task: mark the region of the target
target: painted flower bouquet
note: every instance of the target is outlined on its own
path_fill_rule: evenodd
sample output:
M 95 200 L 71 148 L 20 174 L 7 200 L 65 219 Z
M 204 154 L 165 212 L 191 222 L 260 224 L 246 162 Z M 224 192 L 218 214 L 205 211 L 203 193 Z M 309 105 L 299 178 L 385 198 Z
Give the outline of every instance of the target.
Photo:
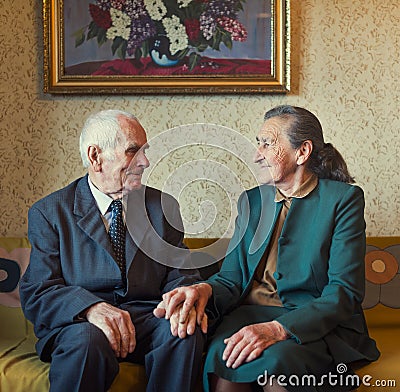
M 221 43 L 230 49 L 235 41 L 244 41 L 248 38 L 246 28 L 238 21 L 238 12 L 243 9 L 243 4 L 247 0 L 97 0 L 89 5 L 89 12 L 92 19 L 88 25 L 75 32 L 75 46 L 83 45 L 84 41 L 96 38 L 99 46 L 110 40 L 112 41 L 112 54 L 124 59 L 131 57 L 138 59 L 149 56 L 159 65 L 164 66 L 174 65 L 187 56 L 189 71 L 193 69 L 200 61 L 202 52 L 209 48 L 213 50 L 220 50 Z

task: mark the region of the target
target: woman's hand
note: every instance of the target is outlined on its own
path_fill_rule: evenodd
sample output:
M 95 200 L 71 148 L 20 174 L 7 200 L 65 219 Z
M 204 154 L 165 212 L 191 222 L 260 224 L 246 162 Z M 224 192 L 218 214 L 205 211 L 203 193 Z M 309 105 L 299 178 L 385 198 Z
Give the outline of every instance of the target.
M 237 368 L 244 363 L 250 362 L 260 356 L 265 349 L 279 341 L 287 339 L 288 335 L 284 328 L 276 321 L 249 325 L 244 327 L 230 337 L 224 340 L 226 347 L 223 353 L 222 359 L 226 362 L 227 367 Z
M 204 334 L 207 332 L 207 317 L 205 313 L 205 309 L 208 301 L 212 294 L 212 287 L 206 283 L 200 283 L 190 286 L 183 286 L 175 289 L 163 295 L 162 305 L 158 306 L 153 313 L 157 317 L 164 317 L 167 319 L 172 320 L 172 323 L 179 323 L 186 327 L 186 333 L 191 334 L 194 332 L 196 322 L 201 328 Z M 182 326 L 180 328 L 182 332 L 179 336 L 183 335 Z

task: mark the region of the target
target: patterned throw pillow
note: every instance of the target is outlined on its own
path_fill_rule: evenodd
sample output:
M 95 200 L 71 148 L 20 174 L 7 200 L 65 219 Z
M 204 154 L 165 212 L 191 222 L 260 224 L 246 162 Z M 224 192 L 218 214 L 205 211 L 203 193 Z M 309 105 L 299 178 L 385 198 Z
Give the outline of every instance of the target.
M 11 307 L 20 307 L 19 288 L 19 279 L 25 271 L 29 262 L 30 250 L 30 244 L 26 238 L 0 238 L 0 304 Z
M 400 288 L 400 270 L 399 266 L 400 260 L 400 244 L 385 246 L 379 246 L 379 244 L 367 245 L 365 261 L 366 288 L 365 298 L 363 304 L 364 309 L 372 308 L 380 303 L 388 307 L 396 308 L 400 308 L 400 298 L 399 294 Z

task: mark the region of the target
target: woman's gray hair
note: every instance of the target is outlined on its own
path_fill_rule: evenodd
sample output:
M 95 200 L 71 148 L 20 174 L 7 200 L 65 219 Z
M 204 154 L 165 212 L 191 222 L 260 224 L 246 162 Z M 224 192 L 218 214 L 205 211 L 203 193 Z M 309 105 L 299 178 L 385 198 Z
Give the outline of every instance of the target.
M 306 109 L 299 107 L 287 105 L 282 105 L 267 111 L 264 117 L 264 121 L 273 117 L 280 117 L 288 120 L 288 128 L 285 130 L 292 147 L 296 149 L 300 147 L 304 141 L 309 140 L 313 143 L 313 150 L 307 165 L 308 169 L 320 178 L 325 178 L 348 183 L 354 183 L 354 178 L 349 174 L 346 163 L 337 149 L 330 143 L 325 143 L 321 124 L 317 117 Z
M 80 152 L 83 164 L 83 166 L 87 168 L 90 164 L 87 153 L 89 145 L 97 145 L 101 150 L 107 159 L 111 160 L 114 159 L 114 150 L 117 144 L 117 137 L 118 133 L 121 129 L 119 120 L 120 116 L 135 119 L 137 118 L 130 113 L 119 110 L 104 110 L 97 113 L 90 115 L 85 122 L 80 135 Z

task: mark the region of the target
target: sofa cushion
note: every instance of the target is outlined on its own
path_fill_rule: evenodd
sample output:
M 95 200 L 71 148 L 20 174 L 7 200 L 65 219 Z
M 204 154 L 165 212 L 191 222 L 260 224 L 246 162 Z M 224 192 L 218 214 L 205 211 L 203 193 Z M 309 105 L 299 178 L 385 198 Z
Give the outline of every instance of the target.
M 20 306 L 18 289 L 15 285 L 15 277 L 7 274 L 23 274 L 29 261 L 30 246 L 27 238 L 0 238 L 0 257 L 3 261 L 0 265 L 0 289 L 6 287 L 7 292 L 0 292 L 0 391 L 18 391 L 47 392 L 49 388 L 48 374 L 49 364 L 41 362 L 36 354 L 34 346 L 36 341 L 32 326 L 24 317 Z M 400 344 L 398 337 L 400 325 L 400 308 L 400 298 L 398 294 L 400 290 L 400 237 L 371 237 L 367 239 L 366 272 L 366 295 L 363 305 L 371 337 L 375 338 L 382 354 L 379 360 L 356 371 L 359 376 L 372 376 L 371 383 L 375 380 L 389 381 L 396 378 L 398 371 Z M 119 373 L 110 390 L 112 392 L 146 391 L 146 376 L 144 366 L 121 362 Z M 208 266 L 203 269 L 204 277 L 217 266 L 210 264 L 214 259 L 221 264 L 229 239 L 185 239 L 186 245 L 195 252 L 195 257 L 201 259 L 201 253 L 207 253 Z M 369 386 L 360 386 L 360 391 L 371 390 Z M 385 391 L 399 390 L 395 388 L 385 388 Z M 200 382 L 197 390 L 201 390 Z M 14 268 L 16 262 L 19 268 Z
M 39 360 L 34 348 L 34 345 L 36 340 L 34 336 L 30 336 L 25 339 L 16 347 L 0 359 L 0 390 L 11 391 L 48 392 L 49 388 L 48 374 L 49 368 L 48 364 L 44 363 Z
M 386 391 L 389 392 L 399 391 L 400 386 L 399 371 L 400 351 L 399 326 L 375 326 L 369 328 L 369 333 L 372 338 L 376 340 L 381 355 L 378 360 L 356 370 L 356 374 L 360 377 L 360 386 L 356 392 Z M 396 316 L 399 321 L 400 310 L 390 309 Z
M 12 308 L 0 305 L 0 360 L 9 352 L 19 346 L 27 337 L 27 323 L 22 312 L 21 308 Z
M 40 361 L 36 353 L 35 348 L 36 338 L 34 334 L 32 324 L 25 320 L 21 308 L 8 308 L 0 305 L 0 318 L 9 321 L 5 324 L 1 323 L 0 337 L 0 391 L 43 392 L 48 392 L 49 388 L 49 364 Z M 145 391 L 147 382 L 145 370 L 143 366 L 129 363 L 120 363 L 120 372 L 110 388 L 110 392 L 125 392 L 134 391 L 136 392 Z M 4 314 L 5 310 L 7 313 L 7 317 L 3 318 Z M 15 328 L 16 325 L 24 327 L 22 328 Z M 10 338 L 3 338 L 8 335 Z M 14 330 L 14 333 L 9 332 Z

